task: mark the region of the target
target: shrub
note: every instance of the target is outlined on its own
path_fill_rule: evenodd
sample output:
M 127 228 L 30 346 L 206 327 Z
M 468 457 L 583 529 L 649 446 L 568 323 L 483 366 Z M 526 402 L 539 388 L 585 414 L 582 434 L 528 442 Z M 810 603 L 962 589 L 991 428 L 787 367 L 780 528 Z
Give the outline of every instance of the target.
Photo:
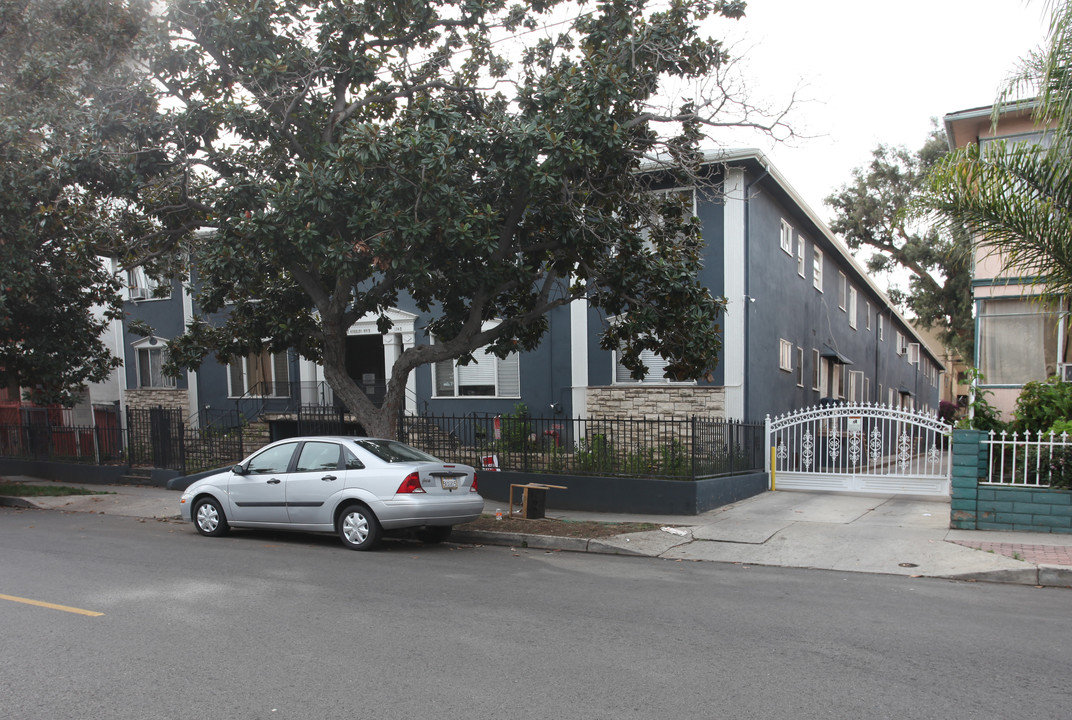
M 1072 420 L 1072 383 L 1057 382 L 1054 377 L 1047 382 L 1030 382 L 1024 386 L 1016 405 L 1015 420 L 1012 424 L 1013 429 L 1020 432 L 1027 430 L 1037 432 L 1052 428 L 1059 422 Z

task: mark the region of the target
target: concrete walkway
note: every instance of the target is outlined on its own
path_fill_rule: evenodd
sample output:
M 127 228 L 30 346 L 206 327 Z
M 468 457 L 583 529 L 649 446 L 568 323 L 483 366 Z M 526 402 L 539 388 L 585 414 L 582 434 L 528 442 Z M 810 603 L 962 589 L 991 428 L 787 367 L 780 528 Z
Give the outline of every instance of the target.
M 547 510 L 547 516 L 563 520 L 655 523 L 663 529 L 602 539 L 567 538 L 513 533 L 456 531 L 451 541 L 687 560 L 792 567 L 1025 584 L 1072 587 L 1072 535 L 1059 534 L 968 531 L 949 529 L 949 500 L 918 497 L 830 494 L 780 491 L 768 493 L 697 516 L 644 516 Z M 178 519 L 178 492 L 155 487 L 83 485 L 63 482 L 109 493 L 104 495 L 31 498 L 0 498 L 0 504 L 47 509 L 161 519 Z M 50 481 L 11 475 L 5 480 L 43 484 Z M 505 507 L 502 502 L 487 501 L 488 514 Z

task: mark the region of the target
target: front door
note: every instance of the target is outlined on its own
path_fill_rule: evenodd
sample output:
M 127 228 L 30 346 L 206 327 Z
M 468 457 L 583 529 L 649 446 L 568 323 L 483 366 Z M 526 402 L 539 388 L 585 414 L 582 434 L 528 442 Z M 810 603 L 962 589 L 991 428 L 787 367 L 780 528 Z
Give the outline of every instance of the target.
M 245 474 L 239 475 L 233 473 L 228 484 L 228 495 L 230 502 L 230 515 L 235 521 L 244 522 L 286 523 L 288 520 L 286 506 L 285 489 L 290 463 L 298 442 L 290 442 L 268 448 L 251 458 L 247 465 Z

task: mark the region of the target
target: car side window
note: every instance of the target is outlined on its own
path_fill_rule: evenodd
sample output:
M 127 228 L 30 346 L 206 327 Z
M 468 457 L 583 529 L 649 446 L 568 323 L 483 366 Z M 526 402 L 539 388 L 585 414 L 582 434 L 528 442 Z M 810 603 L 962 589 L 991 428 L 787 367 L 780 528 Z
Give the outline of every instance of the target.
M 348 449 L 344 448 L 344 455 L 345 469 L 351 470 L 354 469 L 362 469 L 366 466 Z
M 247 474 L 278 474 L 287 472 L 291 458 L 298 443 L 287 443 L 270 448 L 253 457 L 248 463 Z
M 316 442 L 306 442 L 300 451 L 294 472 L 307 472 L 339 469 L 340 461 L 340 446 L 334 443 Z

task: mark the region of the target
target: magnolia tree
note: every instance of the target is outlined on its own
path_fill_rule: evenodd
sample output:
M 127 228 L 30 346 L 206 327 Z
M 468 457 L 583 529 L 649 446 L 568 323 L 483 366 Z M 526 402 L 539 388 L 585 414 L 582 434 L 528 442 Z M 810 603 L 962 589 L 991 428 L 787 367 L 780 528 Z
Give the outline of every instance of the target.
M 547 312 L 581 299 L 618 320 L 602 328 L 602 347 L 620 349 L 623 363 L 638 377 L 646 372 L 640 352 L 650 349 L 667 359 L 674 378 L 698 378 L 715 368 L 720 350 L 718 319 L 726 304 L 698 283 L 702 245 L 697 221 L 676 196 L 649 190 L 692 183 L 700 169 L 698 148 L 711 128 L 745 125 L 774 133 L 785 113 L 760 114 L 722 82 L 731 60 L 721 42 L 704 37 L 700 26 L 741 17 L 743 2 L 617 0 L 590 4 L 549 1 L 510 6 L 502 0 L 417 0 L 311 3 L 294 0 L 187 0 L 170 5 L 146 48 L 147 66 L 167 114 L 146 131 L 139 156 L 152 164 L 136 189 L 106 209 L 125 257 L 138 261 L 165 258 L 179 249 L 195 263 L 203 312 L 169 345 L 171 369 L 196 368 L 209 353 L 226 362 L 254 351 L 291 349 L 322 364 L 327 382 L 370 434 L 394 436 L 408 375 L 418 366 L 453 359 L 465 363 L 482 346 L 499 356 L 536 347 L 548 328 Z M 346 371 L 346 332 L 359 318 L 376 318 L 382 334 L 391 330 L 389 311 L 404 298 L 417 306 L 435 342 L 409 347 L 396 358 L 382 407 L 376 407 Z M 669 80 L 690 95 L 660 101 Z

